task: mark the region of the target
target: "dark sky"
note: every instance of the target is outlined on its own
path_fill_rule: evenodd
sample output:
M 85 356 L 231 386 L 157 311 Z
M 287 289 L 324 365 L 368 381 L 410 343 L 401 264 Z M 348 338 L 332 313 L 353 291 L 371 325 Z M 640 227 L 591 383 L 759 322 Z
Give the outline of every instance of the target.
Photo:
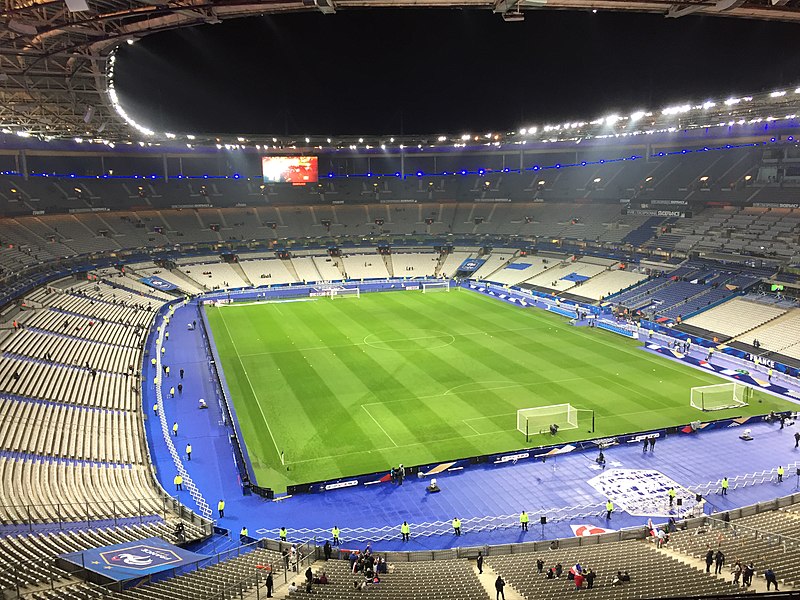
M 182 132 L 327 134 L 451 133 L 515 129 L 523 125 L 593 118 L 614 112 L 659 107 L 672 102 L 745 93 L 800 83 L 799 26 L 779 23 L 706 17 L 672 19 L 644 14 L 538 11 L 528 13 L 524 23 L 507 23 L 487 10 L 378 10 L 341 12 L 328 16 L 317 13 L 289 14 L 243 19 L 152 35 L 119 50 L 115 82 L 124 106 L 141 122 L 158 130 Z

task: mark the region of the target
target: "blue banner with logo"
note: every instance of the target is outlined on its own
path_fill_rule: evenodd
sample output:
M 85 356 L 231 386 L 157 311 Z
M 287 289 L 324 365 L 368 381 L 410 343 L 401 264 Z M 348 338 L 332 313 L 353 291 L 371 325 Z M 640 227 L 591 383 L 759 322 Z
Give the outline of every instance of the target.
M 160 538 L 151 538 L 60 555 L 61 559 L 113 580 L 122 581 L 146 576 L 202 560 L 209 557 L 188 551 L 167 542 Z
M 472 259 L 467 259 L 461 264 L 457 270 L 461 272 L 475 272 L 485 263 L 485 259 L 474 259 L 470 258 Z
M 178 286 L 157 276 L 152 276 L 148 277 L 142 277 L 139 281 L 149 286 L 162 291 L 168 291 L 172 290 L 177 289 Z

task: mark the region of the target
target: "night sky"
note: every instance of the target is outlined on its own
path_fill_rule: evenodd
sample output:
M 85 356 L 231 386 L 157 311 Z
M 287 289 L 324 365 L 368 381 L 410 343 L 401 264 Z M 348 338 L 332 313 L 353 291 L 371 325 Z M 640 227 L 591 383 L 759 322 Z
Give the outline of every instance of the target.
M 115 81 L 123 106 L 139 121 L 160 131 L 216 133 L 344 134 L 449 133 L 503 130 L 663 106 L 670 103 L 753 92 L 800 84 L 799 27 L 789 24 L 707 17 L 667 18 L 641 14 L 539 11 L 528 13 L 524 23 L 507 23 L 489 11 L 443 10 L 377 10 L 341 11 L 334 15 L 307 13 L 248 18 L 152 35 L 119 50 Z

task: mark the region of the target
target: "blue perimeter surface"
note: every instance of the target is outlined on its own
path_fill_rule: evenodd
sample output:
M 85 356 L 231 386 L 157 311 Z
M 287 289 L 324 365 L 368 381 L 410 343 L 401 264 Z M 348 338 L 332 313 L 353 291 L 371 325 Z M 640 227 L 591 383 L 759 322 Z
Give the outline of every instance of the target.
M 541 462 L 524 462 L 504 466 L 478 465 L 457 473 L 443 473 L 436 475 L 443 492 L 431 495 L 424 490 L 429 480 L 407 480 L 403 486 L 383 484 L 303 495 L 272 501 L 242 493 L 228 431 L 224 426 L 200 331 L 198 306 L 195 302 L 176 310 L 169 326 L 170 338 L 166 343 L 165 364 L 170 364 L 172 376 L 164 379 L 165 390 L 179 382 L 179 369 L 185 369 L 183 394 L 172 399 L 165 395 L 167 422 L 179 421 L 180 429 L 174 445 L 181 451 L 189 441 L 193 446 L 192 461 L 183 463 L 205 499 L 214 508 L 221 497 L 226 501 L 225 515 L 217 524 L 235 534 L 245 525 L 252 534 L 274 538 L 274 531 L 285 525 L 291 542 L 293 529 L 341 527 L 343 544 L 347 546 L 347 531 L 355 528 L 396 527 L 397 539 L 372 544 L 378 550 L 419 550 L 527 541 L 573 536 L 572 525 L 591 525 L 614 529 L 644 525 L 648 519 L 616 511 L 609 522 L 601 508 L 596 516 L 569 521 L 550 522 L 542 528 L 537 519 L 550 509 L 589 504 L 600 505 L 606 501 L 586 481 L 599 473 L 592 453 L 576 453 Z M 740 441 L 741 428 L 703 432 L 696 435 L 675 435 L 659 441 L 654 451 L 643 453 L 638 443 L 606 450 L 609 467 L 655 469 L 686 487 L 774 468 L 800 460 L 800 450 L 794 448 L 794 431 L 800 424 L 781 430 L 777 424 L 749 424 L 756 441 Z M 467 528 L 462 535 L 414 536 L 414 523 L 517 514 L 523 509 L 532 516 L 529 532 L 509 529 L 472 533 Z M 783 483 L 769 482 L 731 490 L 726 498 L 713 493 L 707 500 L 711 509 L 724 511 L 796 492 L 798 480 L 791 469 Z M 173 492 L 174 467 L 156 419 L 146 419 L 146 431 L 157 473 L 163 487 L 192 509 L 199 510 L 188 492 Z M 147 415 L 152 415 L 154 374 L 148 357 L 145 361 L 143 400 Z M 411 542 L 401 543 L 398 528 L 405 519 L 412 525 Z M 197 409 L 200 397 L 207 399 L 209 410 Z M 185 325 L 196 320 L 199 327 L 191 332 Z

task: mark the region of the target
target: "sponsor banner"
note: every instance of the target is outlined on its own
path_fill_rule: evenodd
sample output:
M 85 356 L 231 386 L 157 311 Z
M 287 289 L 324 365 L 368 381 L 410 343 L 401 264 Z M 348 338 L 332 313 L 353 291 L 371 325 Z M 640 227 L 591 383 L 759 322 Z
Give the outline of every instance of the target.
M 85 213 L 108 212 L 110 211 L 110 208 L 104 207 L 87 207 L 85 208 L 72 208 L 67 211 L 71 214 Z
M 691 212 L 675 210 L 644 209 L 643 209 L 623 209 L 623 214 L 637 216 L 650 216 L 691 218 L 692 214 Z
M 467 259 L 458 267 L 457 271 L 466 272 L 475 272 L 485 263 L 485 259 Z
M 160 538 L 151 538 L 60 555 L 59 558 L 65 561 L 97 573 L 107 578 L 120 581 L 138 578 L 200 561 L 209 557 L 188 551 L 167 542 Z
M 149 277 L 144 277 L 139 279 L 140 282 L 153 288 L 163 291 L 169 291 L 174 290 L 178 288 L 178 286 L 157 276 L 151 276 Z
M 774 203 L 760 202 L 756 202 L 752 204 L 753 207 L 778 208 L 800 208 L 800 203 Z
M 667 205 L 682 206 L 686 206 L 689 204 L 684 200 L 677 200 L 657 199 L 649 200 L 648 203 L 654 205 Z
M 326 491 L 344 488 L 358 486 L 359 482 L 357 479 L 350 480 L 334 483 L 324 485 L 324 490 Z

